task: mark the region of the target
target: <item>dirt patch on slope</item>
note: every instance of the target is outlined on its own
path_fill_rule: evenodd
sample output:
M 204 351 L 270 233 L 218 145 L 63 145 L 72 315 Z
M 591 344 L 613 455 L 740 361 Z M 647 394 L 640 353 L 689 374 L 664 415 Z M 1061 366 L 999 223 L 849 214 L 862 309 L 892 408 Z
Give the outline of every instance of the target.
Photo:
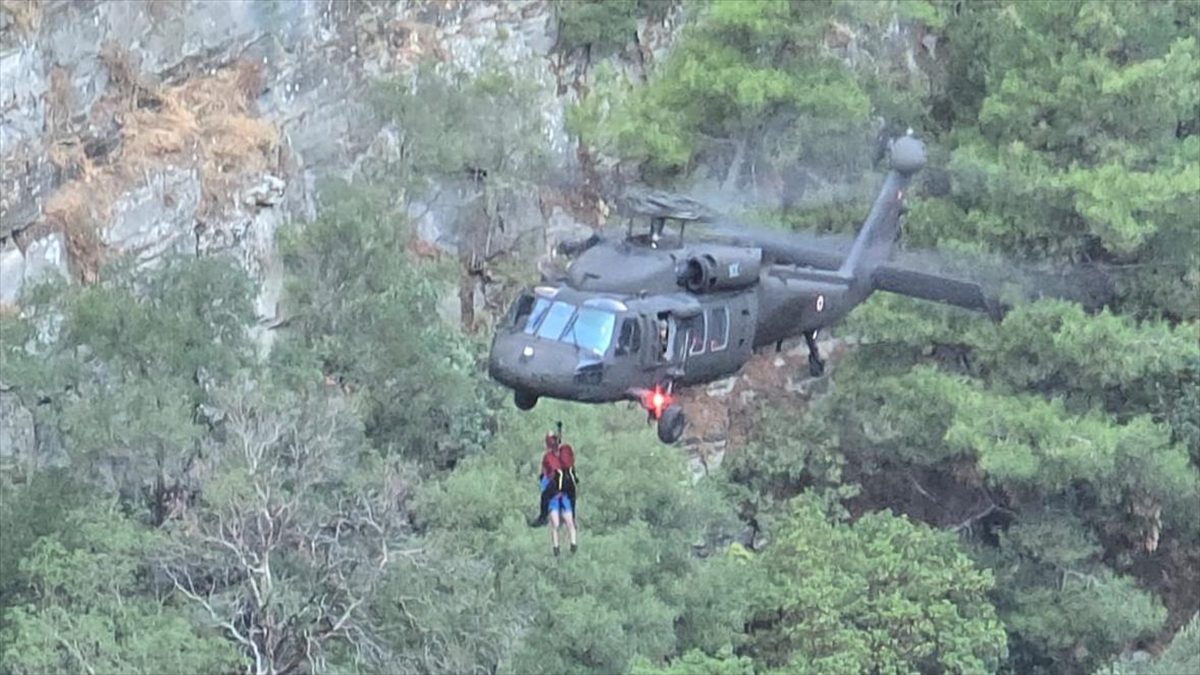
M 99 267 L 106 256 L 99 230 L 108 223 L 116 197 L 148 177 L 150 172 L 167 166 L 196 168 L 202 180 L 201 217 L 225 209 L 231 195 L 245 175 L 264 171 L 276 165 L 278 132 L 274 125 L 257 117 L 254 102 L 263 88 L 260 64 L 240 61 L 211 74 L 169 87 L 159 87 L 141 76 L 131 57 L 119 47 L 107 45 L 101 59 L 109 69 L 114 88 L 92 108 L 93 125 L 103 128 L 108 121 L 119 129 L 114 142 L 87 141 L 77 135 L 58 134 L 49 151 L 50 159 L 68 180 L 45 201 L 41 227 L 64 234 L 72 270 L 83 283 L 94 281 Z M 50 106 L 63 105 L 56 97 Z

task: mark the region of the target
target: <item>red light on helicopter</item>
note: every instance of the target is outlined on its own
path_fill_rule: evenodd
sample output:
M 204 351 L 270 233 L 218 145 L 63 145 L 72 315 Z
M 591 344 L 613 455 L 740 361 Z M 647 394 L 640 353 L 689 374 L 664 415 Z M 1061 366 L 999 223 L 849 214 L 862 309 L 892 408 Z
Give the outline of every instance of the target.
M 656 419 L 660 418 L 664 409 L 670 405 L 672 401 L 671 396 L 660 388 L 656 386 L 654 390 L 647 392 L 643 397 L 643 405 L 652 415 Z

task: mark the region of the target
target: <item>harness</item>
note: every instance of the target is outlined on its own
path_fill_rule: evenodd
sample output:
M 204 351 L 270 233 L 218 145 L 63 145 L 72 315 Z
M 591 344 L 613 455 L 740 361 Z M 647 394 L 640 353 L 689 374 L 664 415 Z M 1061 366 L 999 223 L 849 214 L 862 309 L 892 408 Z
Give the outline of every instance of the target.
M 557 484 L 557 492 L 561 493 L 564 489 L 564 480 L 569 474 L 570 484 L 573 488 L 577 482 L 575 474 L 574 466 L 572 466 L 566 470 L 560 469 L 556 472 Z

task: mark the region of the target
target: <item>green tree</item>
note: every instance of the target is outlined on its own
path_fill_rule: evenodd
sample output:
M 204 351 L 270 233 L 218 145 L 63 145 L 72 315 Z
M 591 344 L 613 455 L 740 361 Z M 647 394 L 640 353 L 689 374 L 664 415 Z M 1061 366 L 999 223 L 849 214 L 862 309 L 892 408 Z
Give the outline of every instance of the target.
M 375 111 L 395 134 L 395 147 L 379 161 L 368 163 L 365 170 L 378 188 L 396 198 L 393 205 L 434 207 L 439 204 L 451 204 L 457 211 L 439 235 L 454 241 L 462 262 L 471 269 L 527 245 L 507 224 L 526 218 L 529 196 L 537 192 L 553 164 L 544 129 L 544 114 L 535 104 L 543 95 L 535 65 L 507 63 L 485 48 L 474 71 L 423 61 L 413 74 L 377 81 L 370 97 Z
M 1021 672 L 1089 672 L 1115 651 L 1137 639 L 1149 637 L 1162 626 L 1167 614 L 1160 600 L 1138 587 L 1133 578 L 1117 575 L 1100 563 L 1102 550 L 1097 539 L 1079 518 L 1063 511 L 1049 511 L 1013 525 L 1000 535 L 1000 547 L 981 552 L 983 557 L 996 570 L 997 582 L 994 594 L 999 613 L 1013 636 L 1014 650 L 1013 668 Z
M 1062 259 L 1098 258 L 1121 264 L 1151 261 L 1121 271 L 1126 307 L 1135 315 L 1195 318 L 1200 279 L 1194 214 L 1200 206 L 1200 167 L 1195 160 L 1200 152 L 1200 53 L 1196 38 L 1198 16 L 1192 3 L 1110 3 L 1076 0 L 1052 3 L 1000 2 L 956 6 L 947 22 L 953 60 L 941 109 L 952 110 L 954 132 L 944 138 L 953 148 L 951 209 L 914 210 L 910 231 L 925 241 L 962 237 L 984 241 L 1007 252 L 1036 253 Z
M 1166 649 L 1154 661 L 1119 660 L 1097 671 L 1097 675 L 1174 675 L 1180 673 L 1192 673 L 1200 670 L 1200 614 L 1197 614 L 1178 631 Z
M 185 607 L 157 588 L 148 572 L 148 557 L 164 543 L 161 536 L 122 516 L 113 506 L 102 503 L 71 512 L 55 533 L 39 539 L 21 562 L 21 573 L 30 585 L 29 600 L 8 611 L 1 637 L 3 648 L 3 669 L 16 675 L 26 673 L 65 672 L 106 673 L 139 672 L 229 672 L 238 665 L 236 652 L 214 632 L 198 628 Z
M 318 369 L 362 404 L 367 433 L 380 448 L 444 467 L 483 443 L 488 427 L 476 376 L 474 348 L 439 313 L 439 294 L 446 290 L 447 270 L 410 261 L 408 250 L 409 235 L 395 204 L 381 188 L 356 189 L 331 187 L 327 194 L 328 205 L 320 218 L 308 226 L 280 231 L 280 246 L 288 273 L 286 304 L 292 327 L 273 360 L 284 372 L 297 368 L 302 373 Z
M 714 552 L 736 527 L 733 515 L 710 486 L 690 484 L 678 451 L 658 443 L 651 428 L 629 430 L 626 412 L 543 401 L 532 414 L 503 414 L 489 453 L 464 459 L 446 479 L 425 486 L 418 495 L 417 520 L 429 539 L 444 550 L 454 548 L 486 561 L 494 602 L 525 617 L 510 652 L 494 666 L 503 672 L 625 672 L 636 654 L 657 662 L 693 647 L 712 651 L 737 643 L 747 605 L 742 599 L 753 576 L 753 566 L 736 564 L 721 554 L 697 561 L 694 550 Z M 537 476 L 543 435 L 556 418 L 564 421 L 568 441 L 575 446 L 580 481 L 578 515 L 580 549 L 576 555 L 551 556 L 546 530 L 530 530 L 525 520 L 537 510 Z
M 637 27 L 636 20 L 641 0 L 585 0 L 577 2 L 558 0 L 554 4 L 558 25 L 557 49 L 568 54 L 578 49 L 588 50 L 589 57 L 616 50 L 635 39 Z
M 994 672 L 1005 656 L 1005 633 L 987 596 L 994 582 L 990 571 L 978 569 L 949 535 L 883 512 L 866 514 L 851 524 L 828 516 L 821 502 L 807 495 L 794 499 L 792 511 L 761 558 L 769 584 L 756 600 L 752 645 L 759 662 L 772 666 L 786 666 L 790 672 Z
M 402 463 L 378 458 L 345 400 L 315 384 L 301 391 L 281 388 L 262 376 L 242 379 L 216 392 L 212 413 L 219 431 L 205 448 L 203 491 L 165 526 L 171 538 L 155 555 L 156 569 L 193 606 L 202 623 L 221 632 L 242 657 L 248 671 L 261 675 L 300 670 L 320 671 L 349 648 L 353 668 L 380 667 L 388 658 L 365 606 L 395 559 L 415 554 L 403 531 L 407 495 L 412 491 L 413 475 Z
M 59 439 L 76 477 L 102 489 L 118 491 L 128 499 L 143 502 L 155 523 L 165 519 L 169 501 L 187 489 L 188 473 L 197 458 L 198 442 L 205 432 L 200 409 L 207 399 L 207 388 L 223 381 L 254 358 L 247 330 L 252 317 L 251 286 L 248 277 L 227 257 L 171 258 L 154 268 L 140 271 L 125 263 L 106 269 L 100 283 L 87 287 L 46 286 L 36 293 L 27 308 L 26 331 L 30 339 L 3 344 L 11 385 L 46 432 L 45 446 Z M 41 447 L 38 452 L 51 453 L 53 447 Z
M 645 162 L 653 169 L 678 170 L 706 149 L 733 150 L 729 176 L 735 180 L 748 153 L 760 153 L 778 167 L 832 153 L 847 155 L 843 141 L 850 135 L 861 141 L 870 106 L 867 96 L 848 70 L 817 47 L 831 8 L 826 3 L 804 4 L 772 0 L 764 2 L 716 2 L 705 5 L 696 20 L 689 24 L 648 85 L 629 89 L 616 82 L 603 83 L 572 115 L 572 129 L 587 143 L 621 156 Z
M 693 650 L 674 660 L 668 666 L 654 666 L 643 658 L 636 660 L 632 665 L 631 675 L 753 675 L 755 671 L 752 660 L 746 657 L 736 656 L 730 651 L 724 651 L 715 657 L 706 654 L 698 650 Z
M 67 514 L 84 507 L 89 501 L 89 490 L 67 468 L 49 468 L 32 473 L 26 480 L 19 482 L 6 473 L 0 473 L 0 529 L 3 533 L 4 546 L 0 547 L 0 607 L 12 605 L 10 601 L 30 587 L 30 583 L 21 573 L 21 561 L 28 555 L 36 542 L 59 531 Z

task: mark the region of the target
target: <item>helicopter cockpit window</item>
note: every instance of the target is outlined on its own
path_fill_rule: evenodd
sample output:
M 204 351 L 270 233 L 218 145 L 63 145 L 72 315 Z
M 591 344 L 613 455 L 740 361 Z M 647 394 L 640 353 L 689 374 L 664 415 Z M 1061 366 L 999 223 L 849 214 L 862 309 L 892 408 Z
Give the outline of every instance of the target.
M 535 331 L 539 323 L 545 315 L 551 304 L 551 301 L 543 297 L 537 297 L 528 316 L 528 320 L 523 326 L 524 333 L 532 335 Z M 521 326 L 521 319 L 518 317 L 516 325 Z
M 574 313 L 577 307 L 564 302 L 556 301 L 551 303 L 548 309 L 544 312 L 545 316 L 536 330 L 536 336 L 552 340 L 558 340 L 562 335 L 564 329 Z
M 626 318 L 622 323 L 618 339 L 616 350 L 616 354 L 621 355 L 637 353 L 639 349 L 641 340 L 641 330 L 638 321 L 634 318 Z
M 527 293 L 522 293 L 514 302 L 509 312 L 508 321 L 510 326 L 523 328 L 531 315 L 534 307 L 534 296 Z
M 605 353 L 612 341 L 616 318 L 613 313 L 605 310 L 589 307 L 582 307 L 578 312 L 574 320 L 567 328 L 561 340 L 566 342 L 571 343 L 600 355 Z

